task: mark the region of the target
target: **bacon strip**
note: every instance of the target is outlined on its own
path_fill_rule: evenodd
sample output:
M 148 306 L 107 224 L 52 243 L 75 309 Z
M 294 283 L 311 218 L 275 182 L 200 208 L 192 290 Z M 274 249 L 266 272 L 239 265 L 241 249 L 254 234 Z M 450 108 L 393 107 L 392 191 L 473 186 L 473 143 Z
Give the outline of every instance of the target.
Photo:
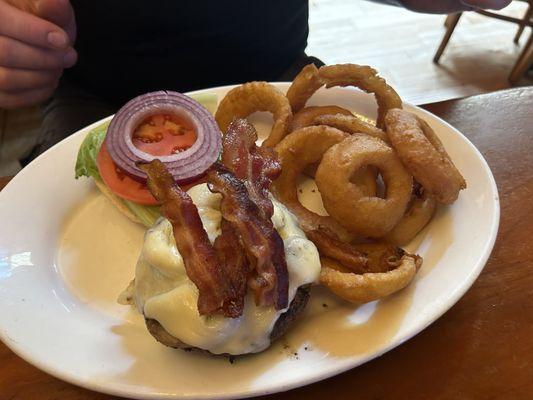
M 268 190 L 271 183 L 281 172 L 280 164 L 273 149 L 256 147 L 257 134 L 253 126 L 244 120 L 237 120 L 232 123 L 223 139 L 223 150 L 222 159 L 227 168 L 217 163 L 208 174 L 208 182 L 210 190 L 221 194 L 222 232 L 213 245 L 209 241 L 196 209 L 189 196 L 176 185 L 162 163 L 157 160 L 140 167 L 149 175 L 148 186 L 153 195 L 162 204 L 161 211 L 172 224 L 178 249 L 184 260 L 187 274 L 199 290 L 198 309 L 201 314 L 220 314 L 230 317 L 242 315 L 247 286 L 253 290 L 256 304 L 267 306 L 274 305 L 277 310 L 288 307 L 288 275 L 283 242 L 272 223 L 273 207 Z
M 253 277 L 249 281 L 249 285 L 254 292 L 256 304 L 265 306 L 274 305 L 277 310 L 288 307 L 288 274 L 284 251 L 284 243 L 269 218 L 265 218 L 265 212 L 261 213 L 258 206 L 249 196 L 245 184 L 223 165 L 216 163 L 208 173 L 208 183 L 210 191 L 222 194 L 221 209 L 222 217 L 229 223 L 236 233 L 252 267 Z
M 250 198 L 257 206 L 262 215 L 266 218 L 271 218 L 273 214 L 273 206 L 269 196 L 268 190 L 272 181 L 276 179 L 281 173 L 281 166 L 276 154 L 272 148 L 264 147 L 259 147 L 255 144 L 258 138 L 255 128 L 246 119 L 236 119 L 229 126 L 223 138 L 223 142 L 222 163 L 240 180 L 244 183 L 248 192 Z
M 234 306 L 239 312 L 240 316 L 244 307 L 244 298 L 246 294 L 249 271 L 248 263 L 246 255 L 241 246 L 239 239 L 232 226 L 224 219 L 221 220 L 221 234 L 215 239 L 214 246 L 219 261 L 222 265 L 224 273 L 228 276 L 235 294 L 234 301 Z
M 215 249 L 211 244 L 204 229 L 196 207 L 189 195 L 180 188 L 174 181 L 171 175 L 160 161 L 156 159 L 148 164 L 139 165 L 148 175 L 148 187 L 153 195 L 161 204 L 161 212 L 172 224 L 177 248 L 183 258 L 187 275 L 199 290 L 198 310 L 201 315 L 221 314 L 227 317 L 237 317 L 242 314 L 243 306 L 243 292 L 231 279 L 239 274 L 226 274 L 224 269 L 231 269 L 225 262 L 221 263 Z M 221 253 L 226 254 L 225 249 Z M 228 256 L 223 259 L 228 260 Z

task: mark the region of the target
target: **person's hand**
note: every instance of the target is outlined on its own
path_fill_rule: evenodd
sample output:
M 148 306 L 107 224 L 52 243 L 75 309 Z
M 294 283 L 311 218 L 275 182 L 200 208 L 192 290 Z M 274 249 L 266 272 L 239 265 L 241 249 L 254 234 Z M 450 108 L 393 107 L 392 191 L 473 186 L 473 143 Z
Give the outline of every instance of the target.
M 507 6 L 513 0 L 401 0 L 402 5 L 408 9 L 419 12 L 430 13 L 440 13 L 445 14 L 480 9 L 501 9 Z
M 77 53 L 73 48 L 76 32 L 74 13 L 69 0 L 0 0 L 0 107 L 9 109 L 36 104 L 46 99 L 52 94 L 56 87 L 64 69 L 73 66 L 77 60 Z

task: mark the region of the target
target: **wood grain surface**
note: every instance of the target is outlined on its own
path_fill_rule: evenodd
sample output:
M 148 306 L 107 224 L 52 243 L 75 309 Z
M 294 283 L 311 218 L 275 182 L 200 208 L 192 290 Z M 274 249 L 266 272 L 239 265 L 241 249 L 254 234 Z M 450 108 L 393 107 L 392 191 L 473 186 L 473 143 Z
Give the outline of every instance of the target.
M 462 131 L 477 147 L 488 161 L 498 184 L 501 203 L 501 220 L 499 233 L 494 250 L 483 272 L 473 286 L 455 306 L 423 332 L 394 350 L 371 362 L 336 377 L 302 388 L 261 399 L 325 399 L 529 399 L 533 398 L 533 87 L 526 87 L 428 105 L 426 109 L 440 116 Z M 0 343 L 0 399 L 68 399 L 112 399 L 112 397 L 78 388 L 47 375 L 22 360 Z M 6 183 L 6 179 L 0 179 L 0 188 Z
M 10 177 L 0 177 L 0 190 L 3 189 L 12 178 Z

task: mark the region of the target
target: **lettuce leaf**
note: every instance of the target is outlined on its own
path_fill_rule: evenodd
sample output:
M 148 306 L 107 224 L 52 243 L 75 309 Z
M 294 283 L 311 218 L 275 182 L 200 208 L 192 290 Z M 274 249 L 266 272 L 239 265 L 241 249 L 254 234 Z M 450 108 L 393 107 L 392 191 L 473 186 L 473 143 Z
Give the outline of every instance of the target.
M 102 181 L 96 162 L 97 156 L 101 146 L 105 138 L 109 122 L 108 121 L 91 130 L 86 136 L 79 149 L 77 159 L 75 166 L 75 179 L 85 176 Z M 152 226 L 161 214 L 158 206 L 147 206 L 128 201 L 117 197 L 117 200 L 121 202 L 138 218 L 141 223 L 147 227 Z M 190 96 L 204 106 L 214 115 L 217 105 L 217 93 L 201 93 Z
M 121 199 L 121 200 L 126 206 L 137 218 L 144 226 L 148 228 L 154 225 L 154 224 L 161 215 L 159 206 L 152 206 L 142 205 L 129 201 Z
M 91 177 L 98 179 L 101 179 L 101 177 L 96 164 L 96 159 L 101 146 L 105 138 L 109 122 L 105 122 L 89 132 L 79 149 L 77 159 L 75 166 L 75 178 L 77 179 L 82 176 Z
M 216 111 L 218 104 L 218 96 L 216 93 L 208 92 L 206 93 L 201 93 L 193 94 L 189 96 L 205 107 L 210 113 L 214 115 Z

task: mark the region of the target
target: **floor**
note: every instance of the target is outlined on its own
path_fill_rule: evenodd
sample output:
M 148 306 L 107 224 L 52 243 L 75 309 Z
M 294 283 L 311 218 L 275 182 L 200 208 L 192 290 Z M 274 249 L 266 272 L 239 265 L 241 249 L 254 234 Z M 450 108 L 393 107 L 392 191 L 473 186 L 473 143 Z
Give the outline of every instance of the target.
M 508 87 L 507 76 L 522 47 L 514 45 L 513 38 L 517 28 L 514 24 L 485 17 L 475 13 L 464 13 L 441 59 L 441 65 L 432 64 L 432 59 L 444 33 L 444 16 L 420 14 L 398 8 L 361 0 L 310 0 L 310 34 L 307 52 L 329 64 L 347 62 L 371 65 L 396 89 L 404 100 L 416 104 L 421 104 L 488 92 Z M 526 10 L 526 3 L 515 1 L 501 12 L 521 18 Z M 524 45 L 528 38 L 529 32 L 527 27 L 520 41 L 520 45 Z M 526 79 L 523 84 L 533 84 L 531 80 Z
M 416 104 L 421 104 L 488 92 L 508 87 L 506 78 L 520 50 L 520 46 L 515 46 L 512 41 L 517 26 L 512 24 L 487 18 L 474 13 L 468 13 L 463 16 L 441 60 L 441 66 L 434 65 L 431 60 L 444 32 L 444 16 L 419 14 L 395 7 L 385 6 L 362 0 L 310 0 L 310 31 L 308 53 L 318 57 L 328 64 L 347 62 L 370 65 L 376 68 L 399 93 L 404 100 Z M 25 154 L 38 133 L 39 117 L 35 108 L 13 111 L 0 110 L 0 175 L 15 174 L 20 168 L 17 159 Z M 514 1 L 504 12 L 521 18 L 525 11 L 525 3 Z M 520 44 L 524 44 L 529 34 L 527 28 Z M 532 84 L 531 80 L 526 79 L 523 84 Z

